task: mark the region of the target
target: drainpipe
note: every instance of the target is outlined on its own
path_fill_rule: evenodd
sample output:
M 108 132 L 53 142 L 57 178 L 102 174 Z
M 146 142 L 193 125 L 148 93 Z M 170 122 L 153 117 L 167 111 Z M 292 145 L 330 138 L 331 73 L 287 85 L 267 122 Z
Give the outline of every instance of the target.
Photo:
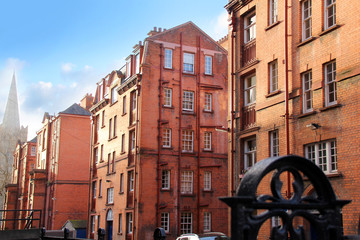
M 91 119 L 91 136 L 90 155 L 90 162 L 89 181 L 89 192 L 88 197 L 89 195 L 88 206 L 88 210 L 87 215 L 88 213 L 87 219 L 88 217 L 87 228 L 87 237 L 90 238 L 91 231 L 90 229 L 91 223 L 92 225 L 90 217 L 91 205 L 92 198 L 93 196 L 91 190 L 92 192 L 92 174 L 94 166 L 93 162 L 92 164 L 93 154 L 93 142 L 94 120 L 94 116 L 92 116 Z M 96 234 L 96 230 L 95 233 L 93 234 Z M 99 229 L 99 226 L 98 227 Z
M 45 192 L 44 210 L 43 219 L 43 224 L 45 227 L 46 229 L 47 225 L 47 219 L 49 214 L 49 209 L 47 209 L 49 205 L 49 189 L 50 191 L 48 184 L 49 184 L 50 172 L 49 174 L 50 168 L 50 164 L 49 157 L 50 159 L 49 148 L 50 145 L 49 145 L 51 133 L 51 127 L 52 123 L 50 118 L 49 121 L 47 125 L 47 129 L 45 128 L 47 131 L 46 151 L 46 173 Z M 45 144 L 44 142 L 43 145 Z
M 235 142 L 234 135 L 234 118 L 235 110 L 234 112 L 235 90 L 235 75 L 236 77 L 234 59 L 235 53 L 234 48 L 235 50 L 235 43 L 236 27 L 235 23 L 236 19 L 234 15 L 234 13 L 232 13 L 232 20 L 231 24 L 232 28 L 231 37 L 231 54 L 230 52 L 231 60 L 231 96 L 230 94 L 231 100 L 231 143 L 230 164 L 230 178 L 231 176 L 230 185 L 230 191 L 231 197 L 234 193 L 234 143 Z
M 289 129 L 289 89 L 288 84 L 289 86 L 288 79 L 288 2 L 289 1 L 285 0 L 285 19 L 284 23 L 285 27 L 285 116 L 286 136 L 286 154 L 289 155 L 290 153 Z M 290 199 L 291 197 L 290 173 L 288 170 L 287 175 L 287 198 Z
M 160 194 L 161 182 L 160 175 L 161 177 L 160 168 L 161 148 L 162 138 L 161 129 L 162 109 L 162 82 L 163 78 L 162 73 L 163 65 L 162 67 L 163 61 L 163 44 L 160 44 L 160 68 L 159 89 L 159 96 L 158 94 L 159 99 L 159 103 L 158 122 L 158 149 L 157 170 L 157 177 L 156 177 L 158 185 L 157 192 L 157 199 L 156 224 L 157 228 L 159 225 L 159 216 Z
M 197 151 L 198 151 L 197 158 L 197 209 L 198 210 L 197 217 L 197 232 L 200 233 L 200 114 L 200 76 L 201 46 L 201 41 L 200 43 L 201 38 L 202 37 L 198 36 L 198 63 L 197 84 L 197 92 L 196 90 L 197 96 L 197 109 L 196 118 L 197 122 L 196 124 L 198 148 Z
M 180 62 L 179 81 L 180 79 L 179 88 L 179 129 L 178 150 L 178 173 L 177 200 L 177 217 L 178 227 L 177 232 L 178 230 L 178 235 L 180 235 L 180 223 L 181 219 L 180 214 L 180 199 L 181 175 L 181 150 L 182 152 L 181 143 L 181 136 L 182 130 L 181 132 L 182 122 L 182 85 L 183 59 L 183 50 L 182 35 L 182 31 L 180 34 Z
M 20 146 L 18 155 L 16 161 L 18 160 L 18 166 L 17 171 L 18 169 L 17 184 L 17 192 L 15 206 L 15 210 L 17 210 L 18 210 L 18 204 L 20 193 L 20 180 L 21 166 L 21 162 L 22 150 L 21 143 L 19 143 Z M 16 211 L 15 212 L 15 218 L 17 218 L 17 216 L 20 216 L 19 218 L 21 218 L 21 212 L 20 210 L 19 213 Z M 13 224 L 13 229 L 16 229 L 16 225 L 17 221 L 14 221 Z M 20 227 L 21 222 L 21 220 L 19 225 Z

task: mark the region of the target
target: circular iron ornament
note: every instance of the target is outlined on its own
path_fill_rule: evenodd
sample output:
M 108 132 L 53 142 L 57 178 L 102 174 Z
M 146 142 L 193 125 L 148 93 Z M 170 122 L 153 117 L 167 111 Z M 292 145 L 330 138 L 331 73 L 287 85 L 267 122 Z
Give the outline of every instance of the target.
M 311 161 L 299 156 L 291 155 L 268 158 L 257 163 L 246 173 L 239 186 L 235 196 L 219 198 L 231 207 L 231 235 L 233 240 L 255 240 L 263 223 L 273 217 L 280 217 L 282 221 L 282 226 L 271 227 L 270 239 L 285 240 L 290 236 L 290 239 L 305 239 L 305 229 L 301 226 L 294 227 L 294 218 L 299 217 L 307 220 L 315 230 L 318 239 L 327 240 L 338 239 L 342 239 L 342 233 L 341 208 L 352 201 L 346 200 L 337 200 L 336 196 L 330 183 L 323 171 Z M 293 192 L 291 199 L 285 199 L 280 192 L 283 185 L 280 175 L 288 171 L 292 176 L 292 182 Z M 273 171 L 274 173 L 270 181 L 271 195 L 263 195 L 257 196 L 258 187 L 262 179 Z M 313 186 L 316 194 L 309 196 L 303 196 L 304 192 L 304 184 L 303 175 Z M 263 210 L 260 214 L 256 214 L 257 210 Z

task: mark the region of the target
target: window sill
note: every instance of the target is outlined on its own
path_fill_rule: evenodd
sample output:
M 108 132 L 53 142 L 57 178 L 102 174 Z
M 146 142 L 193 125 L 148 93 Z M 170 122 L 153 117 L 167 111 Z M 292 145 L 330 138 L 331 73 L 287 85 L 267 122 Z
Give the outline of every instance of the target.
M 194 115 L 195 116 L 196 115 L 195 112 L 191 111 L 182 110 L 182 114 L 187 115 Z
M 321 36 L 322 36 L 332 31 L 341 27 L 341 25 L 335 24 L 335 25 L 323 31 L 318 35 Z
M 162 149 L 171 150 L 175 149 L 174 148 L 170 146 L 162 146 Z
M 120 155 L 123 155 L 127 153 L 124 151 L 125 152 L 121 152 Z
M 311 42 L 317 38 L 313 36 L 308 39 L 303 41 L 298 44 L 297 43 L 297 47 L 300 47 L 309 43 L 310 42 Z
M 333 105 L 332 105 L 318 109 L 320 110 L 320 112 L 326 111 L 330 109 L 341 107 L 343 106 L 340 104 L 335 104 Z
M 110 107 L 114 105 L 119 101 L 117 99 L 116 101 L 111 103 L 110 106 Z
M 266 95 L 264 96 L 267 98 L 280 94 L 282 91 L 281 90 L 278 90 L 274 91 L 270 93 L 269 93 Z
M 117 136 L 115 136 L 113 137 L 108 139 L 108 141 L 112 141 L 112 140 L 117 138 Z
M 160 191 L 165 192 L 170 192 L 172 190 L 170 189 L 160 189 Z
M 174 68 L 170 67 L 172 68 L 163 67 L 164 70 L 174 71 Z
M 174 106 L 170 106 L 162 105 L 163 108 L 174 109 Z
M 215 191 L 213 190 L 203 190 L 204 193 L 213 193 Z
M 313 110 L 313 111 L 301 114 L 296 117 L 298 118 L 302 118 L 316 114 L 317 112 Z
M 184 75 L 195 76 L 197 75 L 193 72 L 192 73 L 190 72 L 183 72 Z
M 107 203 L 104 205 L 109 206 L 113 206 L 115 204 L 113 203 Z
M 181 196 L 184 197 L 195 197 L 195 194 L 191 193 L 181 193 Z
M 106 174 L 108 176 L 113 175 L 117 172 L 113 171 L 115 172 L 111 172 Z
M 212 73 L 204 73 L 204 76 L 214 77 L 214 74 Z
M 334 172 L 332 173 L 325 173 L 325 175 L 329 178 L 336 178 L 344 176 L 339 172 Z
M 124 113 L 120 116 L 124 116 L 128 114 L 127 113 Z
M 119 192 L 120 195 L 123 195 L 125 193 L 123 192 Z
M 105 125 L 102 125 L 101 128 L 105 128 Z
M 203 152 L 213 152 L 213 149 L 203 149 Z
M 103 198 L 101 197 L 103 196 L 98 196 L 99 199 Z
M 119 233 L 118 231 L 117 235 L 123 235 L 123 233 Z
M 278 21 L 280 20 L 277 21 L 273 23 L 267 27 L 266 26 L 265 31 L 267 31 L 281 23 L 283 21 Z
M 203 110 L 204 114 L 205 113 L 213 114 L 215 112 L 212 110 L 208 111 L 210 110 Z

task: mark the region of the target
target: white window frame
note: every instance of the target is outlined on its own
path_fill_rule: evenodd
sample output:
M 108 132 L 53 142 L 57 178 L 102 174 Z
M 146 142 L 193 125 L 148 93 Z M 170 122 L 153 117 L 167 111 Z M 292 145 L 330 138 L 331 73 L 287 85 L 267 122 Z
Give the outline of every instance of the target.
M 193 192 L 193 172 L 191 171 L 183 171 L 181 174 L 181 194 L 192 194 Z
M 99 191 L 98 196 L 101 197 L 102 197 L 102 179 L 99 179 Z
M 192 213 L 190 212 L 183 212 L 181 213 L 180 230 L 181 234 L 192 233 Z
M 278 65 L 277 60 L 275 60 L 269 63 L 269 91 L 270 93 L 274 92 L 278 90 Z
M 168 107 L 172 107 L 172 89 L 170 88 L 164 88 L 164 105 L 162 106 Z
M 171 174 L 170 170 L 162 170 L 162 185 L 161 189 L 164 190 L 170 190 L 171 182 Z
M 302 21 L 301 25 L 302 33 L 302 41 L 304 41 L 312 37 L 312 0 L 303 0 L 305 1 L 301 2 L 301 12 L 302 16 L 301 21 Z
M 131 69 L 132 65 L 131 63 L 132 57 L 130 56 L 126 63 L 126 78 L 129 78 L 131 75 Z
M 36 147 L 35 146 L 31 146 L 31 151 L 30 155 L 33 156 L 37 155 L 36 154 Z
M 118 233 L 122 234 L 123 230 L 122 232 L 122 215 L 120 212 L 119 216 L 118 229 Z
M 91 233 L 94 233 L 95 231 L 95 216 L 91 216 Z
M 336 61 L 333 61 L 324 65 L 325 88 L 325 106 L 329 106 L 337 104 L 337 93 L 336 74 Z
M 165 54 L 164 61 L 164 68 L 171 69 L 172 69 L 173 54 L 173 50 L 168 48 L 165 48 L 165 52 L 164 56 Z
M 206 232 L 210 232 L 211 230 L 211 212 L 204 212 L 203 227 L 203 231 Z
M 184 90 L 183 93 L 183 99 L 182 110 L 185 111 L 194 111 L 194 93 L 195 92 L 191 91 Z
M 212 182 L 212 173 L 209 171 L 205 171 L 204 174 L 204 190 L 207 191 L 211 191 L 212 186 L 211 182 L 212 184 L 211 180 Z
M 247 170 L 253 166 L 256 162 L 256 138 L 252 138 L 244 141 L 244 169 Z M 255 143 L 255 148 L 249 146 L 251 145 L 249 144 L 253 145 L 252 143 Z
M 210 93 L 205 93 L 205 98 L 204 111 L 209 112 L 213 111 L 212 110 L 212 94 Z
M 123 99 L 123 110 L 122 114 L 125 115 L 127 113 L 126 104 L 126 96 L 124 96 Z
M 331 1 L 330 4 L 327 4 L 329 0 L 325 0 L 324 1 L 324 30 L 326 30 L 336 25 L 336 0 L 330 0 Z M 329 20 L 333 17 L 332 24 L 329 24 Z
M 93 184 L 92 187 L 93 195 L 93 199 L 96 199 L 97 193 L 97 182 L 95 181 L 91 184 Z
M 274 157 L 279 156 L 279 130 L 274 130 L 269 132 L 270 138 L 270 157 Z
M 204 150 L 209 151 L 213 150 L 212 149 L 212 132 L 204 132 Z
M 245 16 L 244 21 L 244 43 L 246 43 L 250 42 L 255 39 L 256 39 L 256 16 L 256 12 L 255 11 Z M 254 20 L 254 22 L 250 22 L 250 20 L 253 18 L 251 17 L 255 17 L 253 20 Z
M 171 146 L 171 129 L 169 128 L 163 128 L 162 143 L 162 147 L 166 148 L 170 148 Z
M 125 151 L 125 140 L 126 142 L 125 138 L 125 134 L 126 133 L 122 134 L 122 138 L 121 149 L 121 153 L 124 153 Z
M 170 214 L 167 212 L 162 212 L 161 215 L 161 226 L 167 234 L 169 232 L 170 222 Z
M 253 75 L 247 76 L 244 80 L 244 105 L 246 106 L 251 105 L 255 103 L 256 103 L 256 76 L 254 73 Z M 255 78 L 255 84 L 252 83 L 252 79 Z M 249 83 L 253 85 L 251 85 L 249 87 Z
M 305 113 L 312 112 L 313 110 L 313 105 L 312 100 L 313 102 L 312 91 L 312 72 L 311 70 L 302 74 L 301 79 L 302 77 L 302 87 L 303 91 L 302 96 L 303 94 L 303 112 Z
M 212 75 L 213 72 L 212 71 L 213 63 L 212 65 L 213 61 L 213 57 L 208 55 L 205 55 L 205 74 L 208 75 Z
M 111 102 L 113 105 L 116 101 L 117 103 L 117 94 L 116 87 L 115 85 L 112 89 L 111 87 Z
M 135 150 L 135 143 L 136 145 L 135 140 L 136 142 L 135 136 L 135 132 L 134 130 L 130 132 L 130 150 Z
M 193 152 L 194 133 L 192 130 L 191 130 L 182 130 L 182 152 Z
M 108 188 L 107 191 L 107 204 L 113 204 L 114 202 L 114 197 L 113 199 L 114 195 L 114 188 Z
M 134 191 L 134 171 L 129 171 L 129 191 Z
M 127 227 L 127 233 L 131 234 L 132 233 L 133 223 L 133 217 L 132 212 L 128 212 L 130 213 L 127 213 L 127 222 L 128 220 Z
M 94 156 L 95 164 L 98 164 L 98 147 L 94 148 Z
M 136 74 L 140 73 L 140 53 L 138 52 L 135 56 L 135 72 Z
M 278 0 L 269 0 L 269 25 L 271 25 L 277 22 L 278 20 Z
M 122 172 L 120 175 L 120 187 L 119 185 L 120 188 L 119 190 L 121 194 L 122 193 L 124 192 L 124 186 L 123 188 L 124 184 L 124 175 Z
M 193 53 L 188 53 L 184 52 L 183 55 L 183 72 L 186 73 L 194 73 L 194 68 L 195 54 Z
M 316 143 L 313 143 L 305 145 L 305 157 L 317 165 L 324 173 L 328 174 L 337 172 L 337 144 L 335 139 L 331 139 L 333 140 L 329 140 Z
M 275 216 L 271 218 L 271 226 L 273 227 L 277 227 L 281 226 L 281 218 L 279 216 Z

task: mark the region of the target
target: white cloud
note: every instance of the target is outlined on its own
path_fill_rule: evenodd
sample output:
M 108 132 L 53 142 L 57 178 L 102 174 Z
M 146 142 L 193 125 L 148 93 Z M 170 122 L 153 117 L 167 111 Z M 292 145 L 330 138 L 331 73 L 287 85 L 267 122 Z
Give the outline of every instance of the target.
M 225 36 L 228 34 L 228 24 L 229 26 L 228 19 L 228 14 L 225 10 L 221 12 L 216 19 L 216 20 L 213 25 L 212 34 L 213 32 L 212 36 L 216 41 Z
M 62 64 L 61 69 L 64 73 L 68 73 L 72 71 L 76 66 L 75 64 L 69 63 L 64 63 L 66 64 Z

